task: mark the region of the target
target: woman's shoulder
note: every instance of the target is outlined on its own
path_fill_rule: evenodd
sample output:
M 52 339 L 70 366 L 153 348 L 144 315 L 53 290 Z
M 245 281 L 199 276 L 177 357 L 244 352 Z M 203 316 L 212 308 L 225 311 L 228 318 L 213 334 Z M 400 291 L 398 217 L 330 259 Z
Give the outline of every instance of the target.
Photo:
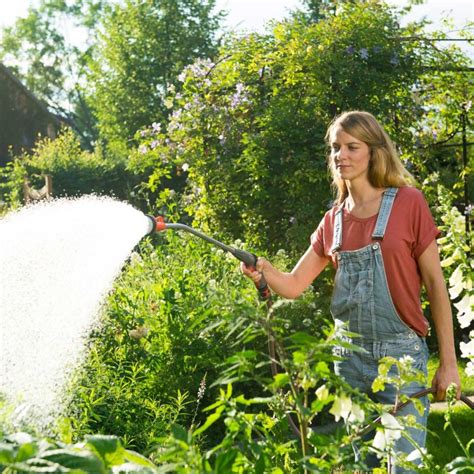
M 406 203 L 407 202 L 417 203 L 426 202 L 425 198 L 422 192 L 418 189 L 414 187 L 410 186 L 403 186 L 398 189 L 397 195 L 397 199 L 400 203 L 402 201 Z

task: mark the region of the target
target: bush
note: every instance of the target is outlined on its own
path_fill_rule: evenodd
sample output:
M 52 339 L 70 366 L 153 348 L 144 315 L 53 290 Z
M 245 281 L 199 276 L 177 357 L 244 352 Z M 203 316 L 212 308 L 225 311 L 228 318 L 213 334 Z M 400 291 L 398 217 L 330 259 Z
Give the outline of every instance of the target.
M 79 140 L 70 129 L 64 129 L 58 138 L 53 140 L 48 138 L 41 140 L 36 146 L 31 155 L 25 154 L 17 157 L 1 171 L 0 197 L 8 206 L 13 208 L 21 205 L 23 200 L 23 184 L 26 178 L 32 186 L 36 188 L 43 186 L 43 175 L 48 174 L 53 177 L 53 193 L 54 197 L 75 196 L 93 193 L 114 196 L 120 199 L 134 201 L 133 187 L 138 183 L 139 177 L 127 170 L 127 164 L 125 160 L 117 160 L 112 157 L 105 156 L 100 148 L 93 152 L 85 151 L 81 149 Z
M 309 236 L 331 203 L 324 138 L 327 125 L 336 113 L 350 109 L 362 109 L 371 112 L 382 121 L 420 178 L 426 171 L 417 155 L 420 123 L 429 128 L 439 106 L 423 108 L 420 97 L 435 100 L 428 92 L 426 68 L 446 67 L 445 56 L 431 46 L 412 40 L 423 29 L 418 24 L 400 28 L 398 15 L 391 9 L 378 2 L 346 2 L 337 6 L 337 13 L 311 23 L 297 19 L 277 24 L 267 34 L 233 38 L 222 49 L 216 61 L 200 60 L 185 69 L 180 77 L 183 86 L 172 91 L 166 103 L 171 112 L 168 126 L 154 124 L 136 136 L 141 145 L 131 154 L 131 167 L 150 175 L 148 186 L 153 192 L 167 180 L 183 173 L 187 178 L 187 186 L 181 200 L 182 209 L 191 215 L 201 227 L 214 230 L 230 239 L 243 238 L 254 246 L 276 252 L 280 247 L 298 255 L 307 247 Z M 446 72 L 436 82 L 449 81 L 449 88 L 463 90 L 464 82 Z M 462 66 L 464 59 L 453 52 L 451 63 Z M 159 205 L 166 204 L 167 194 L 160 196 Z M 440 114 L 447 123 L 453 117 L 449 114 Z M 180 193 L 172 181 L 164 184 Z M 430 135 L 423 138 L 423 145 L 429 146 Z

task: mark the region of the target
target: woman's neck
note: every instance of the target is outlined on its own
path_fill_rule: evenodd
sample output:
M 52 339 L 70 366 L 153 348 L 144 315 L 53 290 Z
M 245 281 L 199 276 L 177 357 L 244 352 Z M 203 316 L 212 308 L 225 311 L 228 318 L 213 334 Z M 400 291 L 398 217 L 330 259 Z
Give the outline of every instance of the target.
M 347 183 L 348 195 L 346 202 L 346 209 L 357 217 L 369 217 L 378 213 L 381 199 L 385 188 L 376 188 L 368 183 L 359 184 L 353 183 Z

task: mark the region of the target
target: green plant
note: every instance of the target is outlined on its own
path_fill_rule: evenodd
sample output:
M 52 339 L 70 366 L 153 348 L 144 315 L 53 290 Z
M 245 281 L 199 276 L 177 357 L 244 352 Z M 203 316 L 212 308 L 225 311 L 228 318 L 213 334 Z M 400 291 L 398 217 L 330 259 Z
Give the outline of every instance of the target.
M 150 473 L 158 472 L 157 468 L 146 458 L 135 452 L 125 449 L 117 437 L 97 435 L 87 437 L 84 441 L 73 445 L 56 442 L 44 439 L 37 439 L 24 432 L 19 432 L 3 437 L 0 443 L 0 471 L 6 473 L 43 473 L 106 474 L 114 472 L 123 472 Z
M 17 157 L 0 171 L 0 196 L 10 208 L 20 207 L 23 200 L 23 186 L 26 179 L 32 187 L 39 187 L 43 185 L 44 175 L 49 174 L 53 179 L 53 193 L 54 197 L 71 196 L 78 196 L 84 194 L 100 194 L 111 195 L 121 199 L 134 200 L 133 188 L 138 182 L 138 177 L 126 170 L 126 163 L 104 155 L 99 147 L 94 152 L 82 151 L 78 137 L 69 129 L 65 129 L 55 140 L 46 138 L 39 141 L 31 155 L 25 153 Z
M 187 211 L 204 230 L 215 229 L 228 239 L 242 238 L 257 248 L 269 249 L 273 254 L 282 247 L 292 254 L 300 254 L 308 244 L 308 238 L 331 201 L 326 169 L 324 135 L 328 124 L 335 114 L 348 109 L 365 109 L 379 117 L 403 153 L 403 157 L 419 177 L 424 178 L 428 171 L 422 164 L 428 162 L 425 154 L 417 156 L 418 125 L 426 123 L 427 128 L 434 119 L 436 107 L 427 114 L 413 88 L 428 81 L 427 68 L 446 67 L 446 61 L 455 69 L 464 65 L 465 58 L 456 52 L 447 54 L 422 41 L 412 39 L 422 32 L 423 24 L 400 27 L 397 13 L 378 2 L 345 2 L 337 4 L 337 9 L 313 23 L 298 18 L 275 24 L 266 34 L 232 38 L 222 47 L 218 57 L 212 60 L 200 60 L 185 68 L 179 78 L 182 84 L 171 88 L 165 104 L 170 110 L 169 123 L 145 128 L 135 136 L 140 145 L 131 154 L 131 167 L 149 175 L 145 188 L 153 192 L 166 186 L 178 195 L 182 212 Z M 465 95 L 466 75 L 447 72 L 436 79 L 438 84 L 449 79 L 450 89 L 457 94 L 451 108 Z M 186 176 L 187 184 L 183 194 L 181 187 L 174 188 L 173 178 L 179 175 Z M 442 112 L 443 122 L 436 127 L 454 127 L 452 114 Z M 157 205 L 166 207 L 167 193 L 159 196 Z M 438 95 L 425 93 L 423 98 L 439 101 Z

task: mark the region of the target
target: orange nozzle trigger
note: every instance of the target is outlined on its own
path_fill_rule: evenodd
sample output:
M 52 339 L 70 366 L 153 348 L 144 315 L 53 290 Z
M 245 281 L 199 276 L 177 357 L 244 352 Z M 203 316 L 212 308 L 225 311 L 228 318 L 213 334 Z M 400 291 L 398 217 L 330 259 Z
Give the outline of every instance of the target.
M 156 231 L 158 232 L 162 231 L 166 229 L 166 224 L 163 217 L 162 216 L 158 216 L 155 218 L 156 224 Z

